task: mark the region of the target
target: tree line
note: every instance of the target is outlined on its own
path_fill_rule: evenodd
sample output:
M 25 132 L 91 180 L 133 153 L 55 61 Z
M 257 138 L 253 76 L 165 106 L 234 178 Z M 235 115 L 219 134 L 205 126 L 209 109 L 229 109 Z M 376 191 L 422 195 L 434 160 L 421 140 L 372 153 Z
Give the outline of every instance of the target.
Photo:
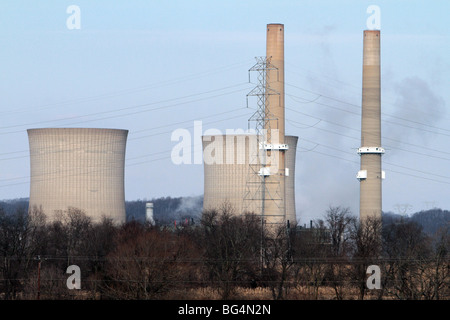
M 29 212 L 19 209 L 13 214 L 7 214 L 0 208 L 0 299 L 168 299 L 188 299 L 198 290 L 211 290 L 221 299 L 252 299 L 258 290 L 268 291 L 272 299 L 449 299 L 449 250 L 450 240 L 448 226 L 444 225 L 432 235 L 423 232 L 423 228 L 415 221 L 390 219 L 386 221 L 370 218 L 360 221 L 345 207 L 330 207 L 321 219 L 314 221 L 311 229 L 294 225 L 268 226 L 260 216 L 249 213 L 237 215 L 233 208 L 225 203 L 220 209 L 204 211 L 199 222 L 194 224 L 163 227 L 132 220 L 119 226 L 106 219 L 96 224 L 81 210 L 69 207 L 59 220 L 48 222 L 43 212 L 35 208 Z M 81 290 L 69 290 L 65 282 L 69 276 L 66 271 L 73 264 L 81 269 Z M 379 266 L 381 273 L 381 285 L 379 289 L 369 289 L 367 285 L 368 267 L 373 265 Z
M 146 216 L 146 202 L 152 202 L 154 207 L 154 219 L 157 224 L 174 224 L 174 221 L 193 220 L 198 221 L 201 215 L 203 204 L 203 196 L 191 196 L 187 197 L 164 197 L 148 199 L 141 199 L 125 201 L 126 221 L 132 221 L 145 222 Z M 4 200 L 0 202 L 0 206 L 6 214 L 13 214 L 18 210 L 23 210 L 28 211 L 29 202 L 29 198 L 17 198 L 19 199 Z
M 125 203 L 126 217 L 127 221 L 132 221 L 145 222 L 146 206 L 146 202 L 152 202 L 154 206 L 154 219 L 157 224 L 162 225 L 174 224 L 174 220 L 180 222 L 187 220 L 196 222 L 200 221 L 203 208 L 203 196 L 191 196 L 187 197 L 164 197 L 148 199 L 127 200 Z M 450 224 L 450 211 L 437 208 L 424 210 L 408 215 L 397 214 L 392 212 L 383 212 L 384 223 L 392 223 L 395 221 L 412 221 L 416 222 L 423 227 L 423 232 L 429 235 L 436 233 L 441 226 Z M 0 201 L 0 205 L 7 214 L 13 214 L 18 210 L 28 210 L 29 201 L 28 198 L 13 199 Z

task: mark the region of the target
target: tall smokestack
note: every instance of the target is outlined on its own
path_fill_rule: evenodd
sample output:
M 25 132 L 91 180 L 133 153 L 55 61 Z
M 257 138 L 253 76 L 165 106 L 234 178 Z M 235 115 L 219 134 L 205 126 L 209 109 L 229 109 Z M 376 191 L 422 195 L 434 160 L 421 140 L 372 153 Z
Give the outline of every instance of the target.
M 285 152 L 288 147 L 284 145 L 285 141 L 285 109 L 284 102 L 285 98 L 284 83 L 284 24 L 267 24 L 266 55 L 274 69 L 267 70 L 266 107 L 266 116 L 265 128 L 267 131 L 267 142 L 271 145 L 267 149 L 267 155 L 275 165 L 272 162 L 270 175 L 266 176 L 265 185 L 266 194 L 264 198 L 264 213 L 267 223 L 284 223 L 286 215 L 285 196 Z
M 357 176 L 360 181 L 360 220 L 369 217 L 381 218 L 382 206 L 382 179 L 384 179 L 384 173 L 381 166 L 381 157 L 385 150 L 381 146 L 381 116 L 380 71 L 380 30 L 364 30 L 363 55 L 362 104 L 361 131 L 361 147 L 357 150 L 361 157 L 361 166 Z
M 268 24 L 267 27 L 266 52 L 266 56 L 277 70 L 272 69 L 268 71 L 268 85 L 273 92 L 278 94 L 269 94 L 267 97 L 269 110 L 266 110 L 266 118 L 270 120 L 266 125 L 265 129 L 278 129 L 279 139 L 279 144 L 284 143 L 285 127 L 285 110 L 284 101 L 285 97 L 284 80 L 284 24 Z

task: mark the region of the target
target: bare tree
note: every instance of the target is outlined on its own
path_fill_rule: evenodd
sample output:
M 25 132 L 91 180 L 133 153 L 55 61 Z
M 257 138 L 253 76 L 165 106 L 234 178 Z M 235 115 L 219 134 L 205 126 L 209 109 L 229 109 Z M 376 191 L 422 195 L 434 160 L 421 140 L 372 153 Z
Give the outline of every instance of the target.
M 340 206 L 334 207 L 330 206 L 328 210 L 326 211 L 324 221 L 319 221 L 318 224 L 321 225 L 326 229 L 329 236 L 329 251 L 327 259 L 327 264 L 328 268 L 326 272 L 325 279 L 329 285 L 331 285 L 334 290 L 337 299 L 344 299 L 345 288 L 346 288 L 350 285 L 348 280 L 349 276 L 349 268 L 348 268 L 352 245 L 351 241 L 352 229 L 356 221 L 356 217 L 352 215 L 350 208 Z
M 291 227 L 290 225 L 278 225 L 280 226 L 273 227 L 265 233 L 263 245 L 263 277 L 271 291 L 274 300 L 280 300 L 285 298 L 288 290 L 288 281 L 291 276 L 292 267 L 294 264 L 294 255 L 293 251 L 295 247 L 296 235 L 295 230 L 295 226 Z
M 428 289 L 424 295 L 426 299 L 432 300 L 447 299 L 450 297 L 450 269 L 449 265 L 450 259 L 450 226 L 446 225 L 439 229 L 435 234 L 435 242 L 434 253 L 427 270 L 427 287 Z
M 352 270 L 353 268 L 352 277 L 357 285 L 359 293 L 359 299 L 363 300 L 367 292 L 366 280 L 367 276 L 366 272 L 368 267 L 371 265 L 379 265 L 382 251 L 382 223 L 381 219 L 375 216 L 369 216 L 358 222 L 355 222 L 354 228 L 352 234 L 354 245 L 353 251 Z M 377 298 L 381 298 L 380 293 Z
M 329 242 L 328 231 L 324 226 L 323 221 L 320 222 L 316 223 L 314 228 L 304 229 L 299 228 L 296 232 L 295 241 L 293 244 L 293 254 L 294 260 L 293 273 L 292 277 L 298 291 L 302 292 L 303 288 L 307 289 L 306 296 L 309 299 L 319 299 L 319 289 L 322 285 L 328 268 L 327 262 L 329 254 Z
M 349 246 L 349 242 L 351 238 L 351 229 L 354 224 L 356 220 L 356 217 L 352 215 L 350 208 L 346 207 L 345 208 L 340 206 L 334 207 L 330 206 L 325 215 L 325 228 L 327 228 L 331 239 L 331 254 L 335 257 L 340 257 L 346 255 L 348 251 Z
M 28 276 L 30 271 L 33 266 L 33 260 L 40 246 L 38 237 L 39 231 L 45 218 L 40 212 L 28 215 L 25 209 L 19 209 L 12 215 L 7 215 L 0 207 L 0 256 L 1 262 L 0 266 L 1 284 L 1 289 L 4 293 L 4 299 L 16 299 L 19 292 L 23 292 L 24 281 Z
M 88 241 L 87 241 L 92 230 L 92 222 L 90 217 L 86 215 L 84 211 L 77 208 L 69 207 L 64 215 L 62 222 L 66 229 L 67 239 L 67 265 L 73 264 L 76 257 L 80 257 L 84 256 L 86 252 L 89 245 Z
M 223 299 L 227 299 L 234 295 L 237 285 L 244 285 L 249 282 L 255 277 L 260 259 L 260 254 L 261 232 L 259 218 L 252 214 L 245 214 L 241 216 L 235 215 L 232 208 L 225 203 L 219 210 L 210 210 L 203 213 L 201 224 L 202 234 L 204 265 L 208 273 L 208 277 L 210 282 L 216 285 Z
M 433 251 L 431 245 L 430 238 L 423 233 L 421 228 L 417 223 L 410 221 L 404 222 L 400 222 L 391 224 L 384 229 L 384 247 L 385 255 L 389 262 L 385 270 L 386 282 L 385 284 L 387 293 L 399 299 L 410 299 L 415 300 L 424 298 L 426 289 L 423 282 L 425 275 L 425 271 L 430 268 L 430 260 Z
M 102 296 L 112 299 L 154 299 L 161 298 L 171 289 L 175 288 L 178 283 L 182 281 L 183 269 L 182 263 L 186 258 L 187 251 L 186 247 L 188 240 L 168 231 L 145 227 L 136 222 L 131 222 L 122 227 L 117 238 L 117 245 L 107 258 L 106 273 L 102 283 Z
M 107 257 L 115 248 L 117 244 L 115 240 L 119 230 L 119 226 L 114 225 L 111 219 L 103 218 L 101 222 L 92 225 L 86 239 L 85 253 L 84 254 L 89 257 L 86 266 L 84 278 L 86 279 L 84 287 L 90 291 L 92 297 L 96 297 L 98 293 L 101 294 L 101 286 L 99 285 L 103 278 L 106 271 L 106 265 Z

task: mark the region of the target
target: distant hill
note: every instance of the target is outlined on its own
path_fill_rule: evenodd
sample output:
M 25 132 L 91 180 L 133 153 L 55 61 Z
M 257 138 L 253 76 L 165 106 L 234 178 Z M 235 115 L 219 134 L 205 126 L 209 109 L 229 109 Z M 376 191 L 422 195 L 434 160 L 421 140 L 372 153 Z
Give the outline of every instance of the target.
M 151 200 L 142 200 L 126 201 L 125 205 L 127 221 L 133 220 L 143 222 L 145 221 L 146 207 L 146 202 L 152 202 L 154 206 L 154 220 L 159 224 L 165 224 L 174 223 L 175 219 L 178 222 L 184 222 L 187 218 L 190 222 L 193 220 L 197 222 L 200 218 L 203 206 L 203 196 L 194 196 L 192 197 L 167 197 L 155 198 Z M 4 200 L 0 201 L 0 207 L 8 214 L 12 214 L 19 209 L 26 211 L 28 210 L 29 200 L 27 197 L 18 199 Z
M 417 212 L 409 216 L 400 215 L 390 212 L 383 213 L 383 224 L 387 224 L 402 221 L 413 221 L 417 223 L 422 226 L 423 230 L 426 234 L 431 235 L 435 234 L 439 229 L 447 227 L 450 231 L 450 211 L 436 208 L 428 210 Z
M 433 234 L 441 228 L 444 227 L 450 228 L 450 211 L 435 208 L 430 210 L 417 212 L 410 219 L 418 223 L 424 227 L 423 231 L 426 233 Z
M 6 214 L 12 214 L 16 212 L 18 210 L 23 210 L 26 212 L 28 211 L 29 199 L 30 198 L 16 198 L 18 199 L 14 199 L 4 200 L 0 201 L 0 207 L 4 210 Z
M 126 201 L 125 205 L 126 209 L 127 221 L 133 220 L 142 222 L 145 221 L 145 207 L 147 202 L 152 202 L 154 206 L 154 219 L 159 224 L 171 224 L 176 220 L 181 223 L 187 220 L 197 222 L 200 218 L 203 206 L 203 196 L 195 196 L 191 197 L 168 197 L 154 198 L 150 200 L 142 200 Z M 401 221 L 415 221 L 423 227 L 423 231 L 430 235 L 434 234 L 439 228 L 446 227 L 450 228 L 450 211 L 436 208 L 418 212 L 408 216 L 401 215 L 390 212 L 383 212 L 383 224 L 395 223 Z M 0 201 L 0 206 L 7 214 L 11 214 L 15 212 L 19 209 L 27 211 L 28 209 L 29 198 L 20 198 L 16 199 L 4 200 Z
M 203 196 L 198 196 L 194 197 L 178 197 L 174 198 L 170 197 L 165 197 L 148 200 L 144 200 L 126 201 L 126 208 L 127 220 L 145 221 L 145 207 L 147 202 L 152 202 L 154 207 L 154 219 L 157 224 L 165 224 L 174 223 L 174 221 L 181 222 L 188 220 L 191 221 L 192 219 L 197 222 L 200 218 L 203 207 Z

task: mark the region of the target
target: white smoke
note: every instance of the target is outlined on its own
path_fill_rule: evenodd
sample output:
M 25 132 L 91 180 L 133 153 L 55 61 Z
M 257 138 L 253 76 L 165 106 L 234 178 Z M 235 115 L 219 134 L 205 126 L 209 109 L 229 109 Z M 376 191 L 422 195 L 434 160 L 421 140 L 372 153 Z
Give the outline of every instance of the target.
M 193 196 L 189 197 L 182 197 L 180 203 L 178 207 L 174 213 L 177 218 L 181 218 L 184 216 L 189 216 L 195 219 L 200 217 L 202 212 L 203 206 L 203 196 Z
M 443 98 L 437 94 L 429 84 L 421 78 L 415 76 L 405 78 L 399 82 L 393 84 L 395 99 L 394 103 L 385 102 L 385 106 L 388 111 L 384 113 L 393 115 L 394 116 L 385 115 L 382 120 L 386 129 L 383 135 L 399 140 L 406 140 L 412 136 L 415 140 L 419 139 L 424 143 L 437 132 L 441 132 L 438 128 L 438 124 L 445 114 L 445 102 Z M 391 140 L 385 142 L 391 144 Z

